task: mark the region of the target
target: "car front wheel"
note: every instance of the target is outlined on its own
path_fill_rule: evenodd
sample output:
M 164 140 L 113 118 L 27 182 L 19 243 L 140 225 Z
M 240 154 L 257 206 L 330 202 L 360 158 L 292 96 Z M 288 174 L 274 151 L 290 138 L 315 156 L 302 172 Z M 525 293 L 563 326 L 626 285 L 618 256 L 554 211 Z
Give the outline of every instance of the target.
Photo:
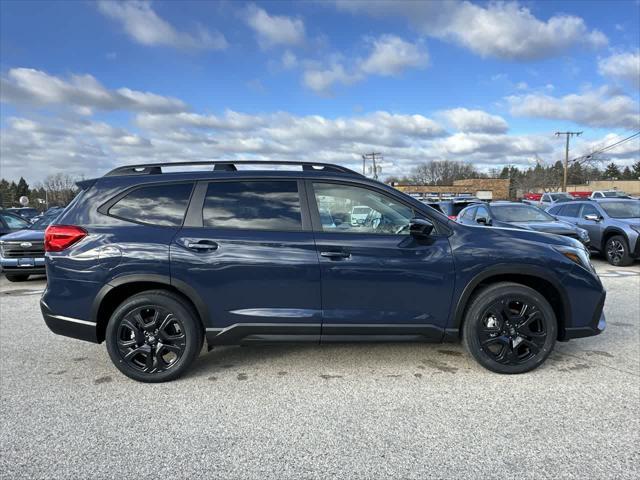
M 484 367 L 494 372 L 508 374 L 522 373 L 535 369 L 545 361 L 553 349 L 557 335 L 557 321 L 552 307 L 540 293 L 527 286 L 508 282 L 504 282 L 488 286 L 475 294 L 464 318 L 463 333 L 463 343 L 470 354 Z
M 626 239 L 621 235 L 615 235 L 608 239 L 605 246 L 605 253 L 607 260 L 611 265 L 618 266 L 627 266 L 633 264 L 633 259 L 629 254 L 629 248 Z
M 198 356 L 203 343 L 203 331 L 202 326 L 191 306 L 180 297 L 172 293 L 160 290 L 154 290 L 137 294 L 124 301 L 113 313 L 107 326 L 106 335 L 107 350 L 115 366 L 127 376 L 137 381 L 157 383 L 176 379 L 184 373 Z

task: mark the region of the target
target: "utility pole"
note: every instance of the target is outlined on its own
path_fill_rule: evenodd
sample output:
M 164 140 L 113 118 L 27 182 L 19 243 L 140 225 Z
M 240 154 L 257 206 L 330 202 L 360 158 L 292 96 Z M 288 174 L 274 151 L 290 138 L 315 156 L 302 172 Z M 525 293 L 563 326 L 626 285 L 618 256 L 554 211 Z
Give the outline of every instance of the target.
M 568 163 L 569 157 L 569 146 L 570 138 L 575 135 L 575 136 L 579 136 L 583 133 L 582 131 L 578 132 L 572 132 L 569 131 L 565 132 L 556 132 L 555 135 L 559 137 L 561 135 L 566 135 L 566 145 L 564 166 L 563 173 L 562 191 L 565 192 L 567 191 Z
M 373 178 L 376 180 L 378 179 L 378 171 L 377 167 L 376 160 L 380 160 L 383 158 L 381 152 L 372 152 L 362 155 L 363 163 L 363 176 L 365 173 L 365 166 L 367 160 L 371 159 L 372 163 Z

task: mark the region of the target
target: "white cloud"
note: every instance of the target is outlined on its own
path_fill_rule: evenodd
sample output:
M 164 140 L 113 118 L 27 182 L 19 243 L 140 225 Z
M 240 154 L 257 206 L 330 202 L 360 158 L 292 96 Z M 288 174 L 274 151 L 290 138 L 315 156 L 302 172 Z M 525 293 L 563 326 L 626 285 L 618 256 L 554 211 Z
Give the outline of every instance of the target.
M 640 128 L 640 113 L 637 102 L 631 98 L 607 87 L 602 87 L 577 94 L 572 94 L 561 97 L 555 97 L 539 93 L 522 96 L 513 96 L 507 97 L 512 115 L 516 116 L 553 119 L 571 121 L 581 125 L 596 127 L 622 128 L 631 130 Z
M 598 70 L 601 75 L 629 82 L 629 83 L 637 88 L 640 88 L 640 49 L 639 51 L 616 54 L 600 60 L 598 63 Z
M 499 133 L 505 133 L 508 129 L 508 124 L 502 117 L 479 110 L 471 110 L 464 108 L 457 108 L 440 112 L 440 115 L 457 130 L 464 132 Z
M 334 85 L 351 85 L 364 80 L 369 75 L 391 76 L 399 74 L 409 68 L 419 68 L 426 67 L 428 63 L 428 54 L 425 48 L 420 45 L 408 42 L 396 36 L 386 34 L 376 38 L 368 39 L 370 50 L 366 58 L 362 59 L 352 59 L 346 60 L 340 55 L 333 56 L 330 60 L 328 65 L 321 65 L 316 62 L 307 62 L 303 77 L 303 84 L 317 93 L 324 95 L 331 94 Z M 349 69 L 343 65 L 353 65 Z
M 122 88 L 115 90 L 108 89 L 101 84 L 92 75 L 73 75 L 67 80 L 51 75 L 39 70 L 24 68 L 10 69 L 6 77 L 0 78 L 1 101 L 18 105 L 45 106 L 58 106 L 64 108 L 75 108 L 77 113 L 88 115 L 94 110 L 128 110 L 160 113 L 182 111 L 187 109 L 186 104 L 180 100 L 151 93 L 132 90 L 128 88 Z
M 246 22 L 257 34 L 259 44 L 264 48 L 266 48 L 277 45 L 298 45 L 303 43 L 305 38 L 305 28 L 302 19 L 276 15 L 271 15 L 263 9 L 252 4 L 246 10 Z
M 296 67 L 298 63 L 298 60 L 295 54 L 288 50 L 283 53 L 282 58 L 282 64 L 283 68 L 287 69 L 291 69 Z
M 331 89 L 335 84 L 350 85 L 355 83 L 363 79 L 363 75 L 358 72 L 348 73 L 341 64 L 336 63 L 326 68 L 311 68 L 305 71 L 303 75 L 303 81 L 304 85 L 320 94 L 327 94 L 331 93 Z
M 596 30 L 589 30 L 582 18 L 568 15 L 554 15 L 546 21 L 536 18 L 529 9 L 515 2 L 492 2 L 485 5 L 474 4 L 468 1 L 422 2 L 410 0 L 380 0 L 373 2 L 354 2 L 350 0 L 336 0 L 336 5 L 340 9 L 354 13 L 363 13 L 376 16 L 400 16 L 406 18 L 415 29 L 426 35 L 454 42 L 482 56 L 521 61 L 540 59 L 556 55 L 575 45 L 604 46 L 608 41 L 604 34 Z
M 371 74 L 384 75 L 396 75 L 408 68 L 425 67 L 428 62 L 428 55 L 426 50 L 417 45 L 407 42 L 396 36 L 392 35 L 383 35 L 378 38 L 373 40 L 373 49 L 369 57 L 364 60 L 360 67 L 363 72 Z
M 168 46 L 181 49 L 194 50 L 222 50 L 227 48 L 228 44 L 224 36 L 219 32 L 211 32 L 199 25 L 192 33 L 178 31 L 168 22 L 156 14 L 149 1 L 118 1 L 102 0 L 98 2 L 98 10 L 106 16 L 115 20 L 121 24 L 127 34 L 136 42 L 148 46 Z

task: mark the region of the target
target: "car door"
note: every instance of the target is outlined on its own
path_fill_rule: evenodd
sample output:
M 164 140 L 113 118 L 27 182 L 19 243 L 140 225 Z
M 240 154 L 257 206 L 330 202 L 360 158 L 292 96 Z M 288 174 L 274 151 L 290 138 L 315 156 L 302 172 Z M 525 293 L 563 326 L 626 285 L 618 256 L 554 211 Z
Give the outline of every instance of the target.
M 420 340 L 441 338 L 445 328 L 452 296 L 454 277 L 454 267 L 448 238 L 443 227 L 421 242 L 409 234 L 409 221 L 414 215 L 430 218 L 425 212 L 418 212 L 395 196 L 372 187 L 342 182 L 308 181 L 307 188 L 322 279 L 322 310 L 323 314 L 322 341 L 331 341 L 386 338 Z M 353 205 L 366 205 L 371 208 L 371 214 L 362 224 L 354 225 L 345 216 Z M 319 217 L 319 209 L 328 213 L 332 221 Z
M 597 248 L 601 245 L 603 228 L 602 219 L 603 215 L 597 208 L 595 205 L 586 203 L 582 205 L 582 209 L 579 216 L 576 220 L 576 224 L 580 227 L 588 231 L 591 246 Z M 592 220 L 584 218 L 590 215 L 595 215 L 601 220 Z
M 250 179 L 200 182 L 194 192 L 184 225 L 172 243 L 171 252 L 172 282 L 190 286 L 205 303 L 208 311 L 206 330 L 209 343 L 236 343 L 258 339 L 262 340 L 277 339 L 284 335 L 298 335 L 297 340 L 319 341 L 321 318 L 320 287 L 320 268 L 308 216 L 303 183 L 297 180 Z

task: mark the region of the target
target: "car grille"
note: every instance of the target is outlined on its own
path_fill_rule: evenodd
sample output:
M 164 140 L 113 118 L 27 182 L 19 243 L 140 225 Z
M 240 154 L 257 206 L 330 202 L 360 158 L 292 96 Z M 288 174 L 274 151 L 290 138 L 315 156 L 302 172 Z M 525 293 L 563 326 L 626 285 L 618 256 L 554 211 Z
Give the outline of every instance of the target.
M 44 242 L 3 242 L 0 246 L 0 250 L 4 258 L 21 258 L 44 257 Z M 24 243 L 31 243 L 31 247 L 22 246 L 20 245 Z

